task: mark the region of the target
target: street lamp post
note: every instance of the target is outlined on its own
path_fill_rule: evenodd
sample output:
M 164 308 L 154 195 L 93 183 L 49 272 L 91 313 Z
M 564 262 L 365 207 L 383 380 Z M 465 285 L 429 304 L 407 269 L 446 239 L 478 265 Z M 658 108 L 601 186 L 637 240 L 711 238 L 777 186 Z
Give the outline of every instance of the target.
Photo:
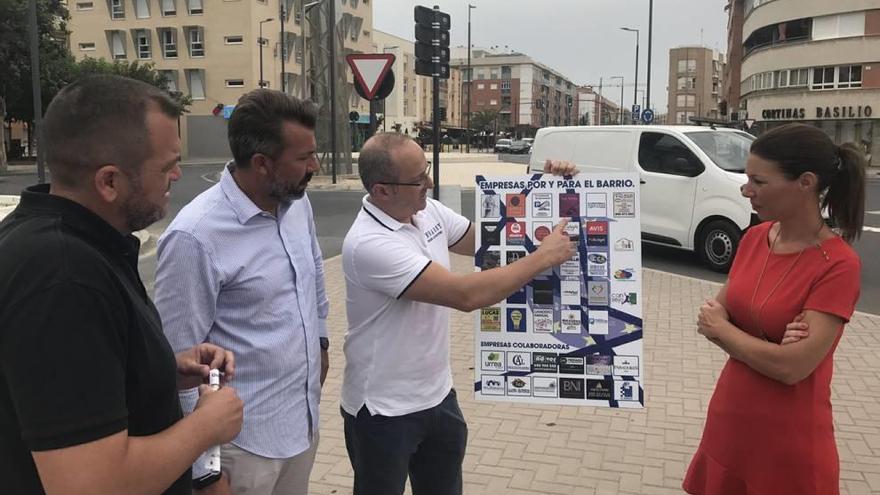
M 301 72 L 302 70 L 301 81 L 301 97 L 304 101 L 308 97 L 307 92 L 307 55 L 306 51 L 307 47 L 306 28 L 306 14 L 312 8 L 321 4 L 323 0 L 318 0 L 307 4 L 304 1 L 301 3 L 300 16 L 302 53 Z
M 387 118 L 386 105 L 387 97 L 382 99 L 382 103 L 383 125 L 383 133 L 387 131 Z M 398 44 L 397 45 L 389 46 L 383 47 L 383 53 L 387 53 L 387 50 L 395 50 L 399 48 Z M 396 62 L 396 56 L 395 59 Z
M 618 119 L 618 124 L 621 125 L 623 124 L 624 99 L 624 76 L 613 76 L 609 79 L 620 79 L 621 94 L 620 105 Z
M 637 90 L 638 92 L 638 83 L 639 61 L 639 56 L 640 34 L 639 29 L 632 28 L 626 27 L 621 27 L 622 30 L 636 33 L 636 41 L 635 64 L 635 71 L 634 94 L 633 105 L 636 105 L 638 101 Z M 633 116 L 633 124 L 637 123 L 636 122 Z
M 652 52 L 652 42 L 653 20 L 653 0 L 649 0 L 649 13 L 648 36 L 647 72 L 646 100 L 644 108 L 649 109 L 651 105 L 651 74 Z
M 258 86 L 261 88 L 265 88 L 266 82 L 264 79 L 263 62 L 263 48 L 266 42 L 266 41 L 263 37 L 262 32 L 263 24 L 275 20 L 272 18 L 268 18 L 259 22 L 259 37 L 258 42 L 260 46 L 259 54 L 260 58 L 260 78 Z
M 471 11 L 477 7 L 468 3 L 468 24 L 467 69 L 467 116 L 466 120 L 467 136 L 466 152 L 470 153 L 471 131 L 470 125 L 472 90 L 472 83 L 471 52 Z

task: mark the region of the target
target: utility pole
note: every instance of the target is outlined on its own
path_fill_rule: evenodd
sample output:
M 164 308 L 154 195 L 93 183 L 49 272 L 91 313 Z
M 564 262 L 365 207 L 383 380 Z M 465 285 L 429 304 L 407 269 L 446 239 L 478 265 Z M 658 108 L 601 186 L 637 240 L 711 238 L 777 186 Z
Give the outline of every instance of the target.
M 651 109 L 651 85 L 652 51 L 652 41 L 653 19 L 653 0 L 649 0 L 649 14 L 648 37 L 647 73 L 646 101 L 645 105 L 645 109 Z
M 468 89 L 467 94 L 467 108 L 466 129 L 467 137 L 466 152 L 470 153 L 470 144 L 472 136 L 470 125 L 471 109 L 471 93 L 473 76 L 472 78 L 471 57 L 471 10 L 476 8 L 474 5 L 468 4 L 468 26 L 467 69 L 467 85 Z
M 285 35 L 285 28 L 284 24 L 286 19 L 287 13 L 286 4 L 288 0 L 280 0 L 280 38 L 281 48 L 280 52 L 281 64 L 281 91 L 286 93 L 285 68 L 285 61 L 287 49 L 287 38 Z
M 46 182 L 45 171 L 45 155 L 41 149 L 42 139 L 42 109 L 40 75 L 39 52 L 39 43 L 36 0 L 28 0 L 29 10 L 29 31 L 32 84 L 32 88 L 34 115 L 34 129 L 28 129 L 29 133 L 34 132 L 30 141 L 34 143 L 34 147 L 37 151 L 38 181 L 41 184 Z M 5 132 L 1 126 L 0 132 Z M 33 155 L 34 150 L 28 150 Z

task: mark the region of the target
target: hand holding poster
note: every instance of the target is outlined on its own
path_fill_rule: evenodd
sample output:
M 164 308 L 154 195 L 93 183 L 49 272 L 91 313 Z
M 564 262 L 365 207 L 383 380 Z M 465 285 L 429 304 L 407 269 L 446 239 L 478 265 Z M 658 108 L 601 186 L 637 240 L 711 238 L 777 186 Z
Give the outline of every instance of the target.
M 558 267 L 545 272 L 500 303 L 477 312 L 475 339 L 475 394 L 478 399 L 507 401 L 636 408 L 644 406 L 642 328 L 641 267 L 638 176 L 628 174 L 600 175 L 581 174 L 570 178 L 538 174 L 530 176 L 486 178 L 478 175 L 475 197 L 478 229 L 475 258 L 477 271 L 510 264 L 534 252 L 562 219 L 569 219 L 565 231 L 578 248 L 575 256 Z

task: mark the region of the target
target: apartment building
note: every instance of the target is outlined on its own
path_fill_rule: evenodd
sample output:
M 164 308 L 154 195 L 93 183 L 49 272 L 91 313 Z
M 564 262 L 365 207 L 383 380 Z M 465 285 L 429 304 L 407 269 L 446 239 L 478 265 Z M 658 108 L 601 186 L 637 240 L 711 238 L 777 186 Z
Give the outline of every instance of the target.
M 689 124 L 692 118 L 706 118 L 717 119 L 721 118 L 721 99 L 723 84 L 722 77 L 726 63 L 724 55 L 706 47 L 696 46 L 686 46 L 669 49 L 668 108 L 668 117 L 672 124 Z
M 619 104 L 600 94 L 593 86 L 583 86 L 578 88 L 578 120 L 577 125 L 607 125 L 617 123 L 620 112 Z
M 745 0 L 729 0 L 729 3 L 725 6 L 725 10 L 728 14 L 728 59 L 723 72 L 722 81 L 723 91 L 721 109 L 722 118 L 726 117 L 730 120 L 735 121 L 741 120 L 743 116 L 740 106 L 740 99 L 743 50 L 743 33 Z
M 417 76 L 414 71 L 415 63 L 415 46 L 413 41 L 374 29 L 372 39 L 375 53 L 385 53 L 395 55 L 395 61 L 391 69 L 394 73 L 395 83 L 393 92 L 383 101 L 384 129 L 405 133 L 414 137 L 418 135 L 416 131 L 419 125 L 424 119 L 419 113 L 419 95 L 420 85 L 417 80 L 422 76 Z
M 806 122 L 821 128 L 839 144 L 852 142 L 860 146 L 875 163 L 880 147 L 880 0 L 745 0 L 744 7 L 741 103 L 749 119 L 756 121 L 752 131 L 757 133 L 788 122 Z
M 463 82 L 462 96 L 465 109 L 470 98 L 470 112 L 495 111 L 499 113 L 498 128 L 520 137 L 534 136 L 538 128 L 549 126 L 576 125 L 578 120 L 578 100 L 577 85 L 561 73 L 521 53 L 498 53 L 485 49 L 471 49 L 471 71 L 467 71 L 466 48 L 453 50 L 451 65 L 462 70 Z
M 303 34 L 303 23 L 300 18 L 301 0 L 68 0 L 70 50 L 77 59 L 88 57 L 151 63 L 168 78 L 170 89 L 190 95 L 193 101 L 188 113 L 180 119 L 184 157 L 229 157 L 223 108 L 235 105 L 240 95 L 260 86 L 283 90 L 298 97 L 302 95 L 303 53 L 307 58 L 317 56 Z M 342 10 L 339 16 L 339 28 L 345 41 L 343 51 L 371 52 L 372 6 L 369 0 L 341 0 Z M 364 110 L 367 106 L 359 99 L 349 97 L 353 110 Z M 352 75 L 347 73 L 345 90 L 353 92 Z M 285 3 L 284 29 L 281 26 L 281 2 Z

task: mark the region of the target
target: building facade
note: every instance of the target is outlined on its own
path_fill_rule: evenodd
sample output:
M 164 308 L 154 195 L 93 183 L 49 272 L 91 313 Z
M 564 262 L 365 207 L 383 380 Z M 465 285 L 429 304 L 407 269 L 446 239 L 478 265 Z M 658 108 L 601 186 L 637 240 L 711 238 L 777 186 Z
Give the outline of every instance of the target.
M 498 129 L 519 137 L 533 136 L 540 127 L 576 125 L 578 121 L 578 98 L 577 85 L 560 73 L 520 53 L 493 53 L 484 49 L 473 49 L 471 55 L 471 72 L 467 72 L 466 48 L 454 50 L 451 65 L 463 70 L 462 114 L 466 114 L 469 97 L 471 113 L 484 112 L 498 112 Z
M 415 63 L 414 42 L 374 29 L 373 34 L 374 53 L 385 53 L 395 55 L 395 61 L 391 69 L 394 73 L 395 83 L 394 88 L 383 104 L 384 130 L 393 130 L 417 137 L 417 129 L 423 118 L 419 113 L 419 77 L 414 73 Z
M 872 158 L 880 149 L 880 0 L 745 0 L 741 94 L 747 118 L 755 121 L 754 132 L 758 133 L 786 122 L 806 122 L 821 128 L 839 144 L 849 142 L 857 144 Z
M 577 125 L 607 125 L 617 123 L 620 112 L 619 104 L 598 93 L 594 87 L 590 86 L 583 86 L 578 88 L 578 120 Z
M 730 120 L 735 121 L 741 120 L 742 111 L 740 107 L 741 73 L 743 49 L 742 29 L 744 24 L 744 8 L 745 0 L 730 0 L 725 9 L 728 14 L 728 59 L 724 69 L 722 80 L 723 92 L 721 110 L 722 119 L 726 117 Z
M 693 46 L 687 46 L 669 49 L 668 112 L 669 119 L 676 124 L 689 124 L 692 118 L 702 118 L 719 119 L 721 115 L 722 76 L 726 62 L 724 55 L 705 47 Z
M 284 90 L 293 95 L 302 96 L 303 55 L 304 51 L 303 24 L 300 18 L 301 0 L 68 0 L 70 19 L 68 26 L 70 50 L 77 59 L 88 57 L 119 61 L 151 63 L 169 79 L 169 89 L 191 95 L 193 102 L 188 114 L 181 118 L 181 135 L 185 157 L 227 157 L 226 127 L 221 108 L 235 104 L 241 95 L 260 86 Z M 343 51 L 371 52 L 372 6 L 368 1 L 343 0 L 339 26 L 345 41 Z M 362 110 L 368 107 L 355 96 L 350 99 L 352 110 Z M 281 2 L 285 2 L 287 15 L 282 33 L 280 21 Z M 346 74 L 346 90 L 352 92 L 352 74 Z

